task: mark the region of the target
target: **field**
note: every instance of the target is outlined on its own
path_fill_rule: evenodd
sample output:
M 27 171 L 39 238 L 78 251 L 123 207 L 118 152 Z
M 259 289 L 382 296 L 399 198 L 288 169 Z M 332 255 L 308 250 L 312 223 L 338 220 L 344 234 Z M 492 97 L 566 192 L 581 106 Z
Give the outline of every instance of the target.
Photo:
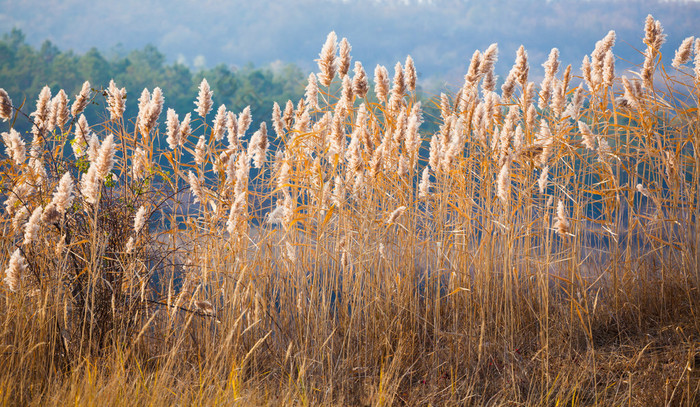
M 43 88 L 33 110 L 0 89 L 0 114 L 5 155 L 0 162 L 0 263 L 5 276 L 0 291 L 0 401 L 10 405 L 697 405 L 700 401 L 700 110 L 700 38 L 664 46 L 663 26 L 649 15 L 638 66 L 622 75 L 615 72 L 614 31 L 598 42 L 579 69 L 561 66 L 556 48 L 549 54 L 542 81 L 532 82 L 526 49 L 519 49 L 509 75 L 501 81 L 494 75 L 498 46 L 474 52 L 460 91 L 420 101 L 416 91 L 416 70 L 410 57 L 390 71 L 380 65 L 371 73 L 350 57 L 351 45 L 330 33 L 319 55 L 318 73 L 310 75 L 304 99 L 274 106 L 272 118 L 253 129 L 250 109 L 235 113 L 218 106 L 205 78 L 190 113 L 167 109 L 167 89 L 142 90 L 137 118 L 123 117 L 126 89 L 87 82 L 71 104 L 65 92 Z M 35 123 L 30 133 L 21 135 L 12 125 L 21 116 Z M 98 108 L 105 120 L 89 124 L 81 113 Z M 671 67 L 661 63 L 662 53 L 678 47 Z M 421 130 L 429 121 L 440 127 L 434 135 Z

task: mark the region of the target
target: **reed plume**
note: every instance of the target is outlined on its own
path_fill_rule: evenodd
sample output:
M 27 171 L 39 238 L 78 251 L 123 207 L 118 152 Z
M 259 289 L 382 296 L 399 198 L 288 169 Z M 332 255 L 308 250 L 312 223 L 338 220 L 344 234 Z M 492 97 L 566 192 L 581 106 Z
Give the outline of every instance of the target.
M 497 179 L 497 196 L 505 206 L 508 202 L 510 193 L 510 161 L 506 160 L 499 172 Z
M 258 131 L 255 132 L 251 138 L 248 150 L 248 156 L 252 158 L 254 163 L 255 168 L 262 168 L 267 150 L 268 146 L 267 131 L 266 123 L 262 122 Z
M 166 134 L 167 136 L 166 141 L 172 150 L 176 149 L 178 146 L 182 144 L 181 137 L 180 124 L 179 120 L 178 115 L 172 108 L 168 108 L 166 116 Z
M 76 97 L 74 102 L 71 108 L 71 113 L 73 117 L 76 117 L 84 111 L 90 99 L 90 94 L 91 86 L 89 81 L 85 81 L 83 84 L 79 93 Z
M 210 87 L 206 79 L 207 78 L 203 78 L 199 86 L 199 91 L 197 99 L 194 103 L 196 106 L 195 112 L 196 111 L 200 117 L 205 118 L 212 108 L 213 104 L 212 95 L 213 97 L 213 92 Z
M 139 147 L 137 147 L 133 154 L 132 163 L 132 175 L 136 180 L 140 180 L 144 178 L 148 169 L 148 160 L 147 156 L 146 151 Z
M 138 100 L 138 113 L 136 121 L 136 127 L 141 129 L 141 124 L 144 120 L 144 118 L 147 114 L 148 106 L 149 106 L 151 97 L 150 92 L 147 88 L 144 88 Z
M 401 215 L 403 215 L 407 208 L 406 206 L 400 206 L 393 211 L 392 211 L 386 221 L 387 224 L 394 224 L 398 219 Z
M 310 109 L 318 109 L 318 86 L 315 74 L 314 73 L 310 73 L 308 78 L 308 82 L 305 91 L 304 98 L 307 105 Z M 279 109 L 279 105 L 275 102 L 278 118 L 280 113 Z M 273 123 L 276 123 L 277 121 L 273 119 Z M 282 132 L 278 132 L 278 135 Z
M 336 74 L 336 53 L 337 37 L 335 32 L 331 31 L 328 35 L 326 40 L 319 55 L 319 59 L 317 61 L 320 72 L 318 79 L 321 84 L 326 87 L 329 87 Z
M 346 38 L 343 38 L 340 43 L 339 48 L 337 63 L 338 77 L 342 78 L 347 75 L 350 65 L 351 59 L 350 52 L 352 48 Z
M 222 141 L 223 137 L 228 124 L 228 117 L 226 109 L 226 105 L 221 104 L 218 109 L 214 121 L 214 125 L 212 131 L 213 136 L 216 141 Z
M 0 88 L 0 118 L 4 121 L 11 119 L 12 115 L 12 110 L 13 106 L 10 98 L 4 88 Z
M 568 234 L 569 234 L 570 226 L 563 201 L 560 199 L 557 205 L 557 210 L 556 219 L 554 225 L 555 230 L 559 235 L 563 237 Z
M 252 122 L 252 117 L 251 113 L 250 106 L 246 106 L 243 110 L 238 116 L 238 138 L 240 139 L 244 137 L 246 133 Z
M 48 86 L 44 86 L 41 91 L 38 97 L 36 104 L 36 108 L 34 112 L 29 115 L 34 117 L 35 125 L 40 128 L 45 128 L 48 123 L 50 112 L 51 101 L 52 97 L 50 88 Z
M 14 161 L 16 165 L 21 165 L 25 161 L 26 157 L 26 148 L 25 144 L 20 135 L 14 128 L 11 128 L 8 134 L 7 132 L 2 132 L 2 139 L 5 145 L 5 151 L 8 156 Z
M 273 106 L 272 119 L 272 124 L 277 138 L 283 137 L 285 133 L 284 132 L 285 124 L 282 118 L 281 110 L 278 103 L 274 102 Z
M 672 66 L 677 69 L 680 69 L 682 65 L 686 64 L 689 61 L 692 54 L 695 37 L 691 36 L 684 39 L 684 40 L 676 51 L 674 58 L 672 62 Z
M 82 176 L 80 189 L 85 201 L 91 204 L 96 204 L 99 198 L 100 188 L 102 182 L 114 165 L 115 148 L 113 140 L 113 135 L 110 134 L 103 142 L 87 173 Z
M 543 65 L 545 71 L 545 75 L 540 86 L 541 87 L 540 96 L 538 107 L 542 109 L 546 108 L 550 99 L 551 95 L 553 91 L 552 86 L 554 82 L 555 76 L 558 71 L 560 63 L 558 59 L 559 55 L 559 51 L 557 48 L 553 48 L 550 52 L 548 59 Z
M 22 274 L 27 270 L 28 266 L 26 261 L 19 248 L 12 253 L 7 269 L 5 271 L 5 275 L 4 282 L 12 292 L 17 292 L 20 287 Z
M 24 234 L 23 245 L 28 246 L 35 242 L 38 237 L 39 232 L 41 227 L 41 220 L 43 212 L 43 206 L 37 206 L 33 211 L 29 219 L 25 225 L 24 230 Z
M 404 67 L 404 78 L 405 84 L 409 92 L 414 92 L 416 88 L 416 81 L 417 79 L 416 70 L 412 56 L 408 55 L 405 62 Z
M 663 33 L 663 29 L 659 21 L 655 20 L 652 15 L 648 15 L 645 24 L 645 37 L 644 41 L 647 46 L 645 53 L 645 59 L 641 73 L 642 80 L 645 87 L 650 88 L 653 86 L 653 77 L 657 55 L 659 55 L 661 46 L 665 41 L 666 36 Z
M 388 102 L 387 97 L 389 89 L 389 80 L 388 73 L 385 67 L 380 65 L 377 65 L 374 73 L 375 93 L 379 101 L 380 101 L 386 104 Z
M 74 186 L 73 179 L 70 173 L 66 172 L 61 178 L 57 188 L 53 195 L 51 203 L 62 216 L 66 211 L 72 204 L 73 200 L 73 190 Z
M 115 121 L 120 120 L 122 117 L 126 107 L 126 95 L 127 93 L 125 88 L 118 89 L 114 81 L 115 80 L 110 80 L 109 86 L 106 92 L 107 98 L 108 111 L 110 112 L 110 120 Z
M 134 231 L 136 235 L 138 235 L 144 226 L 146 222 L 146 218 L 145 216 L 146 212 L 146 208 L 144 206 L 140 206 L 135 215 L 134 220 Z

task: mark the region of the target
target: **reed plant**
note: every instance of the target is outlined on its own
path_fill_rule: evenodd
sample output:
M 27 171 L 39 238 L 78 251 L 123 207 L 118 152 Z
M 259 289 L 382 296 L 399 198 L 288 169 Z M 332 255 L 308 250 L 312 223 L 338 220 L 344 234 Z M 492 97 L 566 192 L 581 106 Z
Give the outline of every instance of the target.
M 650 15 L 645 23 L 643 61 L 625 76 L 615 73 L 614 32 L 609 32 L 582 61 L 581 71 L 561 66 L 556 48 L 548 56 L 540 84 L 531 81 L 527 51 L 520 47 L 509 75 L 499 83 L 495 74 L 498 45 L 474 53 L 460 91 L 430 100 L 440 117 L 427 117 L 416 93 L 416 69 L 410 56 L 392 70 L 377 65 L 372 83 L 360 61 L 352 62 L 350 42 L 330 33 L 318 58 L 319 73 L 310 75 L 304 99 L 274 106 L 272 119 L 253 129 L 250 108 L 236 113 L 214 103 L 216 97 L 203 79 L 192 113 L 167 109 L 167 89 L 142 90 L 137 118 L 123 118 L 127 92 L 112 81 L 105 89 L 86 83 L 71 105 L 65 92 L 44 88 L 29 115 L 0 88 L 0 117 L 9 123 L 1 172 L 0 263 L 5 271 L 0 308 L 0 396 L 4 404 L 411 405 L 696 405 L 699 400 L 700 211 L 698 192 L 700 181 L 700 39 L 688 38 L 677 51 L 671 68 L 661 64 L 664 37 L 662 25 Z M 18 134 L 12 124 L 23 116 L 34 124 L 30 135 Z M 104 122 L 87 124 L 84 109 L 103 109 Z M 420 130 L 426 120 L 440 125 L 435 135 Z

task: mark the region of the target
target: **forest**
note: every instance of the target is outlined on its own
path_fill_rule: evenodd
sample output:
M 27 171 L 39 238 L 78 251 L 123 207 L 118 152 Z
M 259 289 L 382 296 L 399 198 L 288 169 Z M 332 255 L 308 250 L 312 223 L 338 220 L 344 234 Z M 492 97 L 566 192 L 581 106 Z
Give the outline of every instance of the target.
M 273 103 L 299 99 L 303 94 L 306 77 L 298 67 L 292 64 L 283 65 L 278 69 L 255 67 L 251 63 L 237 69 L 220 64 L 212 68 L 193 72 L 190 68 L 176 62 L 171 64 L 166 63 L 166 57 L 155 46 L 149 45 L 139 50 L 133 50 L 108 58 L 95 48 L 81 54 L 60 50 L 47 39 L 38 50 L 27 43 L 25 34 L 20 29 L 13 29 L 0 39 L 0 83 L 18 104 L 31 102 L 44 86 L 49 86 L 54 93 L 62 88 L 71 97 L 78 94 L 84 81 L 89 81 L 94 89 L 106 88 L 111 79 L 131 92 L 127 97 L 126 117 L 134 117 L 137 112 L 137 98 L 141 89 L 159 87 L 165 90 L 164 96 L 169 106 L 182 114 L 194 110 L 192 97 L 202 79 L 206 78 L 210 84 L 217 104 L 225 104 L 230 111 L 240 111 L 250 105 L 255 124 L 271 117 Z M 85 113 L 89 123 L 103 121 L 104 117 L 96 117 L 98 109 L 87 109 Z M 29 128 L 29 121 L 19 119 L 15 129 L 25 131 Z

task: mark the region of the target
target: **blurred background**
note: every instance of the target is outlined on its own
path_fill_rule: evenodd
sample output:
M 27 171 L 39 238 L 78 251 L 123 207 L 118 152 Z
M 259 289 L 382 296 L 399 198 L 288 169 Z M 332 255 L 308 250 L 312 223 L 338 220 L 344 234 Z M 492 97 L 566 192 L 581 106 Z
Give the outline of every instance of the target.
M 642 49 L 643 23 L 648 12 L 661 21 L 669 35 L 664 57 L 670 60 L 675 49 L 686 36 L 699 34 L 700 2 L 647 0 L 635 1 L 495 0 L 491 1 L 441 0 L 262 0 L 255 1 L 181 0 L 160 1 L 148 0 L 94 1 L 68 0 L 2 0 L 0 6 L 0 33 L 7 33 L 16 28 L 22 31 L 28 44 L 39 47 L 47 40 L 58 49 L 82 54 L 94 47 L 107 59 L 125 56 L 132 50 L 154 45 L 168 63 L 178 62 L 195 71 L 223 64 L 233 69 L 251 63 L 257 66 L 280 66 L 292 62 L 305 72 L 316 69 L 314 62 L 329 31 L 335 30 L 339 38 L 347 37 L 353 47 L 354 60 L 361 60 L 369 73 L 377 63 L 390 67 L 410 54 L 414 58 L 424 89 L 438 89 L 446 84 L 459 85 L 473 51 L 497 41 L 500 51 L 497 70 L 506 75 L 515 57 L 515 51 L 522 43 L 529 52 L 533 75 L 539 75 L 545 58 L 552 47 L 560 48 L 562 61 L 578 68 L 584 55 L 591 52 L 596 41 L 612 29 L 619 35 L 614 53 L 624 60 L 640 61 L 637 50 Z
M 193 110 L 193 101 L 202 78 L 207 78 L 214 92 L 214 104 L 224 104 L 235 113 L 250 105 L 255 123 L 270 119 L 273 102 L 301 99 L 309 72 L 318 70 L 315 61 L 329 32 L 335 30 L 339 38 L 347 37 L 351 45 L 353 61 L 361 61 L 371 80 L 376 64 L 384 64 L 393 75 L 393 65 L 411 55 L 418 71 L 419 98 L 428 99 L 445 92 L 454 94 L 462 82 L 474 50 L 484 50 L 493 42 L 499 43 L 499 59 L 495 66 L 499 87 L 513 64 L 518 46 L 524 45 L 529 55 L 530 79 L 538 83 L 543 74 L 542 65 L 553 46 L 559 48 L 562 68 L 571 63 L 573 75 L 579 75 L 583 56 L 592 52 L 596 42 L 612 30 L 616 30 L 616 71 L 620 75 L 642 63 L 644 20 L 649 12 L 662 23 L 669 38 L 661 51 L 668 67 L 676 49 L 685 37 L 700 34 L 700 1 L 529 0 L 296 0 L 280 1 L 150 0 L 92 1 L 0 0 L 0 87 L 5 88 L 17 106 L 26 101 L 31 109 L 40 90 L 48 84 L 54 94 L 63 88 L 72 99 L 86 79 L 96 90 L 107 86 L 110 79 L 128 90 L 126 118 L 136 116 L 138 96 L 143 88 L 162 87 L 167 105 L 182 115 Z M 99 108 L 85 111 L 90 124 L 102 121 Z M 30 123 L 21 118 L 14 126 L 21 131 L 30 129 Z M 429 119 L 422 128 L 430 133 L 433 124 Z

